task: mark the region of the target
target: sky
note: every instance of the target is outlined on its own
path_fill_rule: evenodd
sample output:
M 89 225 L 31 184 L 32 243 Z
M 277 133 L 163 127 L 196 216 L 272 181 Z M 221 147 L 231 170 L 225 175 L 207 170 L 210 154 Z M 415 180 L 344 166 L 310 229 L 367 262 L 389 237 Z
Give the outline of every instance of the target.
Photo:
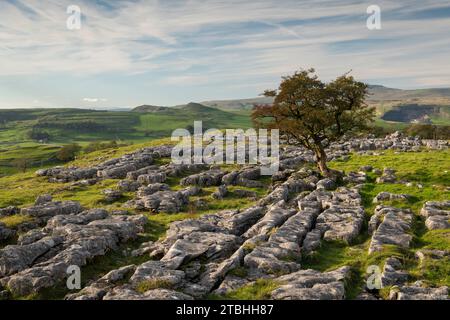
M 404 89 L 439 87 L 450 87 L 450 2 L 446 0 L 355 1 L 351 0 L 163 0 L 159 1 L 145 0 L 0 0 L 0 108 L 49 107 L 74 107 L 91 108 L 114 107 L 132 107 L 144 104 L 163 105 L 175 105 L 195 101 L 248 98 L 256 97 L 266 89 L 276 88 L 282 77 L 303 68 L 314 67 L 321 79 L 328 81 L 348 71 L 359 80 L 369 83 Z M 368 30 L 367 19 L 372 15 L 366 11 L 370 5 L 377 5 L 381 10 L 381 29 Z M 81 11 L 80 29 L 67 28 L 67 20 L 74 18 L 73 11 L 67 11 L 69 6 L 77 6 Z

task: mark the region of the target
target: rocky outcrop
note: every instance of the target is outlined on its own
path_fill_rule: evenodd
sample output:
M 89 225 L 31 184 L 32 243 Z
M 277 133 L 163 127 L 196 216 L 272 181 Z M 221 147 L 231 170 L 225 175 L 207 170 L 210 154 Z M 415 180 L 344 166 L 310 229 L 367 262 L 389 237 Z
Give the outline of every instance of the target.
M 419 282 L 418 284 L 406 286 L 395 286 L 390 290 L 389 299 L 392 300 L 448 300 L 448 287 L 444 286 L 435 288 L 429 287 L 422 287 Z
M 142 185 L 146 185 L 158 183 L 163 183 L 165 182 L 167 178 L 165 173 L 163 172 L 155 171 L 151 171 L 147 174 L 143 174 L 138 176 L 136 181 Z
M 68 215 L 80 213 L 83 209 L 79 202 L 73 201 L 57 201 L 55 202 L 47 202 L 30 207 L 21 209 L 20 214 L 30 216 L 42 222 L 46 222 L 52 217 L 59 215 Z
M 300 266 L 299 262 L 301 257 L 301 245 L 305 236 L 310 230 L 318 212 L 313 210 L 303 210 L 293 215 L 269 236 L 268 240 L 256 246 L 244 259 L 244 265 L 251 269 L 268 274 L 281 273 L 287 273 L 299 270 Z M 288 216 L 292 213 L 285 212 L 280 216 Z
M 27 295 L 55 285 L 66 277 L 67 268 L 73 265 L 82 267 L 95 257 L 106 254 L 110 250 L 116 250 L 120 243 L 136 238 L 138 233 L 142 231 L 146 220 L 143 216 L 106 216 L 104 210 L 90 210 L 78 214 L 58 215 L 54 216 L 40 232 L 32 231 L 27 235 L 21 237 L 22 244 L 8 246 L 0 250 L 0 283 L 5 286 L 15 295 Z
M 373 203 L 379 203 L 385 201 L 408 201 L 411 197 L 410 195 L 404 194 L 395 194 L 387 192 L 381 192 L 377 194 L 377 196 L 373 199 Z
M 176 213 L 181 211 L 189 202 L 189 197 L 198 193 L 201 190 L 194 188 L 190 188 L 180 191 L 165 190 L 164 185 L 156 185 L 158 186 L 148 187 L 144 189 L 140 189 L 138 193 L 138 198 L 129 202 L 129 205 L 139 210 L 150 210 L 154 212 Z M 150 193 L 155 190 L 155 187 L 163 190 Z
M 104 179 L 122 179 L 126 178 L 128 173 L 151 166 L 153 163 L 155 158 L 168 157 L 171 155 L 172 146 L 159 146 L 157 147 L 145 148 L 130 154 L 127 154 L 119 158 L 111 159 L 92 167 L 85 168 L 71 167 L 58 167 L 40 170 L 35 173 L 39 176 L 44 176 L 49 177 L 50 181 L 55 182 L 65 182 L 96 178 L 96 177 Z
M 395 183 L 397 179 L 396 175 L 395 174 L 396 171 L 394 169 L 390 168 L 385 168 L 384 167 L 382 176 L 377 178 L 376 181 L 378 183 Z
M 344 175 L 343 181 L 347 183 L 358 184 L 362 184 L 366 182 L 367 180 L 367 176 L 365 172 L 349 172 L 345 177 Z
M 350 269 L 349 267 L 342 267 L 342 268 L 329 272 L 322 273 L 315 270 L 301 270 L 275 279 L 275 282 L 283 284 L 271 293 L 271 298 L 277 300 L 341 300 L 345 298 L 345 290 L 344 281 L 348 278 Z
M 369 224 L 369 232 L 373 233 L 369 249 L 369 254 L 378 251 L 382 251 L 384 245 L 395 245 L 402 248 L 409 248 L 412 237 L 409 233 L 412 223 L 413 216 L 411 211 L 409 210 L 383 206 L 380 205 L 375 208 L 375 213 L 371 218 Z
M 211 170 L 197 174 L 191 175 L 182 179 L 179 183 L 183 186 L 195 185 L 201 187 L 205 187 L 216 186 L 221 184 L 222 178 L 226 173 L 220 170 Z
M 101 192 L 104 194 L 105 202 L 110 203 L 116 202 L 116 201 L 120 200 L 123 196 L 122 192 L 118 191 L 119 190 L 106 189 Z
M 382 282 L 380 283 L 382 288 L 405 283 L 408 279 L 409 276 L 407 272 L 402 270 L 402 263 L 397 257 L 391 257 L 386 260 L 384 265 L 380 280 Z
M 364 209 L 362 206 L 362 201 L 358 192 L 354 189 L 340 188 L 333 192 L 318 192 L 308 195 L 304 200 L 299 202 L 299 206 L 311 206 L 314 208 L 319 208 L 326 209 L 316 218 L 314 232 L 310 235 L 306 234 L 305 252 L 310 252 L 316 249 L 321 244 L 318 240 L 319 236 L 328 241 L 333 241 L 340 240 L 349 243 L 353 241 L 359 234 L 363 225 L 365 217 Z
M 222 177 L 222 183 L 226 185 L 237 185 L 247 187 L 262 187 L 264 186 L 263 182 L 257 181 L 261 175 L 261 169 L 258 167 L 248 167 L 238 171 L 233 171 L 227 174 Z
M 16 233 L 15 231 L 8 228 L 4 225 L 5 224 L 0 223 L 0 241 L 4 241 L 14 236 Z
M 104 297 L 104 300 L 194 300 L 191 296 L 185 294 L 178 291 L 171 290 L 165 289 L 155 289 L 149 290 L 143 293 L 139 293 L 132 289 L 124 287 L 115 288 Z
M 101 300 L 105 295 L 122 281 L 126 278 L 126 276 L 135 271 L 136 267 L 135 265 L 129 265 L 111 271 L 104 276 L 89 285 L 78 292 L 74 294 L 70 294 L 65 297 L 65 299 L 70 300 Z
M 448 201 L 437 202 L 435 201 L 429 201 L 425 203 L 423 208 L 421 209 L 420 214 L 426 218 L 425 225 L 430 230 L 442 229 L 446 229 L 450 228 L 450 200 Z
M 117 201 L 123 192 L 135 192 L 135 198 L 125 203 L 128 207 L 154 213 L 175 213 L 216 204 L 220 200 L 228 197 L 239 198 L 249 197 L 257 200 L 253 207 L 209 213 L 196 218 L 170 223 L 165 237 L 156 241 L 148 241 L 125 252 L 146 262 L 118 268 L 90 283 L 79 292 L 68 295 L 66 299 L 89 300 L 202 299 L 211 293 L 224 294 L 261 279 L 273 282 L 275 289 L 268 293 L 270 299 L 345 299 L 345 285 L 351 273 L 349 266 L 327 272 L 301 269 L 305 256 L 319 249 L 323 241 L 340 241 L 351 243 L 360 235 L 366 218 L 359 191 L 368 178 L 366 172 L 377 171 L 369 165 L 341 177 L 348 187 L 338 187 L 343 180 L 326 178 L 303 164 L 314 161 L 314 155 L 303 148 L 295 146 L 281 146 L 280 172 L 272 176 L 272 185 L 261 179 L 261 168 L 254 164 L 226 173 L 220 167 L 201 164 L 173 164 L 159 165 L 153 159 L 170 156 L 172 148 L 146 148 L 125 156 L 107 161 L 89 168 L 54 168 L 41 173 L 52 181 L 79 181 L 90 178 L 94 183 L 102 179 L 120 179 L 115 190 L 107 190 L 105 196 L 109 202 Z M 117 250 L 122 242 L 136 238 L 146 219 L 131 212 L 118 211 L 111 214 L 101 209 L 83 210 L 80 205 L 72 202 L 54 202 L 48 196 L 41 196 L 33 207 L 22 209 L 23 213 L 35 218 L 45 227 L 19 233 L 17 244 L 0 249 L 0 284 L 15 295 L 29 294 L 57 284 L 65 279 L 67 267 L 73 265 L 82 266 L 111 250 Z M 382 250 L 384 245 L 394 245 L 408 249 L 413 215 L 409 210 L 378 206 L 369 223 L 369 231 L 372 237 L 368 253 Z M 380 150 L 413 151 L 425 146 L 422 140 L 393 135 L 383 139 L 373 138 L 353 139 L 331 144 L 327 149 L 328 158 L 346 162 L 352 153 L 380 155 Z M 440 293 L 429 288 L 411 289 L 400 258 L 390 257 L 385 262 L 381 276 L 382 287 L 398 286 L 391 298 L 420 297 L 441 297 Z M 373 202 L 392 200 L 408 200 L 407 196 L 381 192 Z M 392 169 L 386 168 L 377 182 L 393 183 L 397 180 Z M 423 215 L 428 218 L 442 215 L 430 213 L 448 209 L 431 204 L 424 206 Z M 258 200 L 258 193 L 237 186 L 267 188 L 267 195 Z M 179 178 L 182 189 L 168 187 Z M 428 260 L 431 254 L 421 251 L 417 253 L 420 260 L 421 254 Z M 366 292 L 366 298 L 375 298 L 375 293 Z M 443 145 L 430 143 L 432 148 Z M 218 187 L 209 195 L 212 186 Z
M 4 208 L 0 208 L 0 217 L 5 217 L 14 215 L 19 213 L 20 211 L 21 210 L 17 207 L 13 206 L 11 206 Z

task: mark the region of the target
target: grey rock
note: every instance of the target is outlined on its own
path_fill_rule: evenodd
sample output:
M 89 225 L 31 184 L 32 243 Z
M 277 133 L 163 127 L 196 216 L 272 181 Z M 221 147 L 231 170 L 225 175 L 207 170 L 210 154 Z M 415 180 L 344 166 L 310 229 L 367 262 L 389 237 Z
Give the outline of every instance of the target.
M 46 221 L 52 217 L 58 215 L 67 215 L 80 213 L 83 209 L 79 203 L 74 201 L 64 201 L 60 202 L 50 202 L 42 204 L 27 208 L 21 208 L 20 214 L 24 215 L 28 215 L 36 218 L 42 221 Z
M 386 260 L 384 265 L 382 274 L 380 279 L 382 288 L 385 287 L 402 284 L 408 280 L 408 273 L 402 270 L 402 264 L 399 259 L 394 257 L 391 257 Z
M 222 199 L 228 194 L 228 190 L 227 186 L 223 184 L 219 186 L 217 191 L 212 194 L 212 198 L 215 199 Z
M 445 286 L 436 288 L 415 286 L 394 286 L 390 291 L 389 299 L 392 300 L 448 300 L 448 287 Z
M 142 185 L 136 181 L 128 180 L 120 180 L 117 184 L 118 191 L 119 190 L 123 192 L 133 192 L 137 190 Z
M 137 197 L 140 198 L 150 195 L 151 195 L 159 191 L 169 191 L 170 189 L 169 185 L 161 183 L 153 183 L 155 184 L 150 184 L 146 186 L 143 186 L 139 188 L 137 193 Z
M 180 239 L 177 240 L 161 260 L 166 262 L 171 268 L 175 269 L 181 266 L 181 265 L 201 256 L 208 260 L 223 258 L 237 249 L 240 241 L 238 237 L 229 234 L 206 232 L 193 232 Z
M 7 276 L 0 280 L 2 284 L 7 286 L 14 295 L 25 295 L 40 291 L 44 288 L 51 287 L 66 277 L 66 269 L 72 265 L 83 266 L 95 257 L 106 254 L 109 250 L 117 250 L 119 242 L 124 242 L 136 238 L 138 233 L 142 231 L 146 219 L 142 216 L 131 217 L 127 216 L 115 216 L 111 218 L 92 221 L 86 225 L 70 224 L 55 227 L 47 226 L 47 233 L 52 235 L 26 245 L 8 246 L 0 251 L 0 274 Z
M 167 178 L 165 173 L 163 172 L 154 171 L 147 174 L 145 174 L 138 176 L 137 181 L 139 183 L 142 185 L 147 185 L 157 183 L 163 183 L 165 182 Z
M 258 235 L 267 235 L 271 231 L 283 224 L 287 219 L 297 212 L 293 209 L 285 209 L 278 205 L 272 205 L 268 210 L 266 214 L 261 219 L 245 232 L 244 237 L 247 239 L 252 238 Z
M 263 208 L 259 206 L 255 206 L 247 209 L 243 211 L 225 211 L 221 213 L 222 218 L 217 225 L 225 229 L 230 233 L 236 235 L 240 235 L 246 231 L 257 221 L 262 217 L 263 213 Z
M 5 224 L 0 223 L 0 241 L 3 241 L 8 239 L 14 236 L 15 236 L 16 232 L 15 231 L 8 228 L 4 225 Z
M 327 178 L 326 178 L 317 182 L 316 187 L 318 189 L 328 190 L 332 190 L 336 188 L 336 184 L 334 180 Z
M 407 201 L 409 200 L 411 196 L 406 194 L 395 194 L 388 192 L 381 192 L 377 194 L 377 196 L 373 199 L 373 203 L 377 203 L 385 201 Z
M 26 269 L 32 265 L 38 258 L 46 253 L 52 248 L 62 243 L 63 239 L 60 237 L 47 237 L 37 241 L 37 242 L 26 245 L 10 245 L 0 250 L 0 277 L 8 276 Z
M 390 168 L 384 168 L 382 176 L 377 178 L 376 181 L 376 183 L 395 183 L 397 179 L 396 175 L 395 174 L 395 170 Z
M 51 202 L 52 200 L 52 196 L 48 194 L 44 194 L 37 197 L 35 201 L 35 205 L 39 205 Z
M 2 217 L 11 216 L 19 213 L 20 211 L 21 210 L 17 207 L 14 206 L 10 206 L 5 208 L 0 208 L 0 217 Z
M 89 285 L 78 292 L 74 294 L 69 294 L 64 298 L 67 300 L 100 300 L 120 281 L 124 280 L 126 276 L 135 271 L 136 267 L 135 265 L 128 265 L 115 270 L 110 271 L 104 276 Z
M 425 224 L 429 230 L 446 229 L 450 228 L 450 222 L 449 224 L 450 216 L 450 200 L 446 201 L 439 202 L 433 201 L 429 201 L 425 203 L 423 208 L 421 209 L 420 214 L 426 218 Z
M 235 189 L 233 192 L 233 193 L 236 197 L 243 198 L 248 198 L 257 199 L 257 193 L 254 191 L 247 190 L 241 189 Z
M 412 222 L 412 215 L 411 211 L 402 209 L 382 206 L 377 206 L 375 209 L 375 213 L 372 217 L 369 223 L 369 229 L 374 230 L 371 242 L 369 248 L 369 254 L 370 254 L 376 251 L 381 251 L 384 245 L 396 245 L 402 248 L 409 248 L 412 237 L 409 233 Z
M 318 249 L 321 245 L 322 231 L 318 229 L 315 229 L 308 233 L 307 233 L 305 238 L 303 242 L 302 251 L 302 253 L 307 254 L 309 254 Z
M 341 300 L 345 298 L 344 282 L 348 276 L 350 268 L 348 267 L 342 267 L 342 268 L 329 272 L 322 273 L 314 270 L 301 270 L 275 279 L 276 282 L 283 283 L 280 287 L 274 290 L 271 294 L 271 298 L 277 300 Z
M 112 203 L 117 201 L 123 197 L 123 195 L 121 191 L 109 189 L 106 189 L 101 192 L 103 193 L 105 197 L 105 201 L 108 203 Z
M 155 289 L 147 291 L 141 294 L 129 288 L 119 287 L 115 288 L 104 297 L 104 300 L 194 300 L 191 296 L 185 294 L 177 291 L 165 289 Z
M 182 186 L 195 185 L 200 187 L 204 187 L 215 186 L 220 184 L 222 180 L 222 178 L 225 174 L 226 173 L 220 170 L 211 170 L 209 171 L 208 171 L 186 177 L 181 180 L 180 183 Z
M 213 293 L 220 296 L 220 295 L 224 295 L 228 293 L 246 285 L 250 282 L 246 279 L 231 275 L 227 275 L 220 285 L 217 289 L 213 291 Z
M 373 169 L 374 168 L 370 165 L 364 165 L 366 166 L 362 166 L 360 169 L 360 171 L 367 172 L 371 172 Z
M 130 284 L 136 289 L 140 284 L 147 282 L 153 284 L 159 284 L 168 288 L 174 289 L 182 286 L 185 276 L 184 271 L 179 270 L 175 270 L 169 266 L 169 264 L 163 261 L 148 261 L 138 266 L 133 274 L 130 279 Z

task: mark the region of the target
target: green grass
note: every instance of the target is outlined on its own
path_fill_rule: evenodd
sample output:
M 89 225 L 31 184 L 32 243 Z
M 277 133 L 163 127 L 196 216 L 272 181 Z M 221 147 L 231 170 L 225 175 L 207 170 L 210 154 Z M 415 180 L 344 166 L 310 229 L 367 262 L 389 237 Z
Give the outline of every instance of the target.
M 8 228 L 15 228 L 21 224 L 25 223 L 26 222 L 30 222 L 33 220 L 31 216 L 25 215 L 15 214 L 17 215 L 8 216 L 1 218 L 0 219 L 0 223 L 2 223 Z
M 419 266 L 413 254 L 420 249 L 433 249 L 448 250 L 450 246 L 449 238 L 450 230 L 427 231 L 422 218 L 417 214 L 425 201 L 450 199 L 449 186 L 450 154 L 449 150 L 441 151 L 397 153 L 385 150 L 380 156 L 351 155 L 349 160 L 330 162 L 330 168 L 347 171 L 357 171 L 362 165 L 371 165 L 376 168 L 392 167 L 397 170 L 397 179 L 411 181 L 415 186 L 409 187 L 401 183 L 376 185 L 374 173 L 370 173 L 368 182 L 361 190 L 367 218 L 373 213 L 374 205 L 371 200 L 381 191 L 410 194 L 412 198 L 407 202 L 395 202 L 386 204 L 410 208 L 414 211 L 413 241 L 409 250 L 401 250 L 392 246 L 386 246 L 383 251 L 369 256 L 367 252 L 370 240 L 366 230 L 350 245 L 339 242 L 323 242 L 321 248 L 311 256 L 303 257 L 301 263 L 303 269 L 311 268 L 322 271 L 329 271 L 345 265 L 350 266 L 352 271 L 349 279 L 345 282 L 348 299 L 356 297 L 366 277 L 367 266 L 374 264 L 382 266 L 387 257 L 396 256 L 400 258 L 411 275 L 411 280 L 423 279 L 430 285 L 450 285 L 448 259 L 439 261 L 426 259 L 423 266 Z M 216 191 L 217 187 L 204 188 L 202 193 L 190 200 L 203 200 L 206 204 L 206 208 L 185 207 L 182 212 L 174 214 L 142 212 L 149 220 L 144 231 L 135 242 L 123 245 L 119 250 L 95 259 L 82 269 L 82 280 L 84 284 L 103 275 L 111 270 L 134 263 L 138 264 L 148 260 L 148 256 L 134 258 L 129 255 L 130 251 L 144 241 L 155 241 L 165 236 L 166 231 L 171 222 L 192 218 L 228 209 L 244 209 L 253 205 L 255 200 L 236 197 L 232 192 L 237 189 L 243 189 L 255 191 L 260 199 L 267 193 L 267 187 L 259 188 L 248 188 L 237 186 L 230 186 L 228 195 L 222 200 L 212 199 L 211 194 Z M 86 208 L 102 207 L 109 210 L 124 209 L 124 202 L 134 197 L 134 193 L 126 193 L 121 201 L 110 204 L 104 203 L 102 190 L 116 187 L 117 180 L 104 180 L 92 186 L 70 187 L 70 183 L 49 183 L 46 178 L 38 177 L 31 170 L 25 173 L 16 173 L 0 178 L 0 208 L 10 205 L 25 206 L 32 205 L 39 194 L 51 193 L 55 200 L 77 200 Z M 148 141 L 114 149 L 103 150 L 83 155 L 68 165 L 87 167 L 141 148 L 170 142 L 169 138 L 160 140 Z M 255 283 L 236 290 L 221 298 L 236 299 L 267 299 L 270 293 L 281 284 L 269 280 L 260 280 Z M 63 283 L 54 288 L 45 290 L 40 294 L 22 298 L 39 299 L 37 298 L 61 299 L 67 292 Z M 7 226 L 15 227 L 27 221 L 28 217 L 18 215 L 1 219 Z M 182 189 L 179 178 L 168 178 L 167 183 L 175 190 Z M 244 268 L 236 268 L 229 273 L 245 278 L 246 272 Z M 223 170 L 235 170 L 237 166 L 224 166 Z M 269 185 L 269 179 L 264 178 L 265 187 Z M 423 184 L 423 189 L 418 189 L 417 183 Z M 161 165 L 166 160 L 158 160 Z M 379 292 L 382 297 L 387 292 Z M 141 213 L 131 210 L 135 214 Z
M 166 280 L 159 279 L 155 279 L 153 280 L 149 280 L 143 281 L 137 285 L 136 290 L 137 292 L 144 293 L 150 290 L 157 289 L 172 289 L 173 287 L 172 283 Z
M 222 297 L 213 297 L 219 299 L 242 300 L 266 300 L 270 298 L 271 292 L 278 288 L 282 284 L 270 279 L 258 279 L 258 280 L 250 284 L 228 293 Z
M 349 160 L 345 162 L 334 161 L 329 164 L 333 169 L 342 170 L 346 172 L 355 171 L 359 171 L 359 168 L 364 165 L 370 165 L 381 170 L 386 167 L 394 168 L 399 181 L 402 180 L 413 182 L 413 186 L 409 187 L 402 183 L 386 184 L 379 184 L 375 183 L 375 175 L 369 172 L 369 182 L 365 184 L 361 191 L 365 207 L 370 214 L 376 205 L 372 204 L 373 198 L 380 192 L 385 191 L 398 194 L 408 194 L 412 196 L 411 201 L 406 203 L 402 202 L 393 203 L 402 207 L 408 207 L 417 212 L 422 207 L 424 202 L 431 200 L 443 200 L 450 199 L 450 192 L 446 188 L 450 186 L 450 150 L 440 151 L 396 153 L 393 151 L 389 150 L 378 156 L 356 155 L 351 155 Z M 416 184 L 421 184 L 423 188 L 418 188 Z
M 370 237 L 365 229 L 355 242 L 349 246 L 341 242 L 329 242 L 323 241 L 321 248 L 311 256 L 304 257 L 301 267 L 315 269 L 321 271 L 330 271 L 345 265 L 350 266 L 352 270 L 352 276 L 350 281 L 346 283 L 347 299 L 355 298 L 367 277 L 366 272 L 368 266 L 375 265 L 382 267 L 387 258 L 393 256 L 398 257 L 403 263 L 404 267 L 411 275 L 411 281 L 421 279 L 433 286 L 450 285 L 449 259 L 437 260 L 426 259 L 425 266 L 419 267 L 418 262 L 414 257 L 414 253 L 420 249 L 429 249 L 450 250 L 450 230 L 427 231 L 424 224 L 424 220 L 418 214 L 424 203 L 431 200 L 445 200 L 450 199 L 450 194 L 447 189 L 450 179 L 449 173 L 450 151 L 443 151 L 396 153 L 392 151 L 385 151 L 383 155 L 376 156 L 358 155 L 352 155 L 347 162 L 333 162 L 329 165 L 334 169 L 348 171 L 358 171 L 362 165 L 371 165 L 375 168 L 391 167 L 397 170 L 397 176 L 399 180 L 406 180 L 424 185 L 421 190 L 416 186 L 408 187 L 404 184 L 375 184 L 375 174 L 369 173 L 369 182 L 365 184 L 361 191 L 364 206 L 368 216 L 372 215 L 375 205 L 371 202 L 378 193 L 384 191 L 409 194 L 413 197 L 408 202 L 385 202 L 385 204 L 412 209 L 415 214 L 414 224 L 412 229 L 413 241 L 410 249 L 406 250 L 393 246 L 385 246 L 383 251 L 368 255 L 368 247 L 370 243 Z M 386 299 L 389 290 L 384 288 L 379 294 Z
M 122 143 L 142 143 L 170 136 L 173 130 L 193 125 L 194 121 L 202 120 L 205 128 L 247 128 L 251 127 L 249 112 L 243 113 L 226 112 L 221 110 L 193 105 L 188 105 L 182 109 L 169 109 L 163 113 L 141 113 L 125 111 L 100 111 L 77 109 L 28 109 L 0 110 L 0 162 L 0 177 L 18 172 L 11 162 L 16 159 L 27 159 L 31 167 L 35 169 L 44 165 L 57 163 L 55 156 L 60 147 L 65 144 L 76 143 L 84 146 L 91 142 L 99 142 L 116 141 Z M 39 144 L 27 137 L 27 132 L 34 129 L 50 133 L 50 138 L 47 144 Z M 86 123 L 90 124 L 88 128 L 84 127 Z

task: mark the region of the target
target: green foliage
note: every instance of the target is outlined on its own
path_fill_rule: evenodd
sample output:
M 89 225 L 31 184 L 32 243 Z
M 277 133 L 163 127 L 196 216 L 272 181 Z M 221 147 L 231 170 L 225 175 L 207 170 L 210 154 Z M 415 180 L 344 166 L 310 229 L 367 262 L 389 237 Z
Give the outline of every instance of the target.
M 50 135 L 48 132 L 33 128 L 33 129 L 27 132 L 27 135 L 30 139 L 35 140 L 37 141 L 42 140 L 46 141 L 50 139 Z
M 126 146 L 126 144 L 121 144 L 119 145 L 116 141 L 104 142 L 106 143 L 95 141 L 97 142 L 91 142 L 86 146 L 83 149 L 84 153 L 90 153 L 92 152 L 101 150 L 118 148 L 120 146 Z
M 77 154 L 81 151 L 81 147 L 77 144 L 71 144 L 63 147 L 59 150 L 56 156 L 58 160 L 65 162 L 74 160 Z
M 30 165 L 30 160 L 25 158 L 17 158 L 19 159 L 15 159 L 12 161 L 12 165 L 20 171 L 22 172 L 26 172 L 26 171 Z
M 428 124 L 412 124 L 403 130 L 409 136 L 419 136 L 424 139 L 450 139 L 450 126 L 440 126 Z
M 266 105 L 256 106 L 253 111 L 252 116 L 255 126 L 271 129 L 279 129 L 281 134 L 315 153 L 319 168 L 324 175 L 328 175 L 329 171 L 326 164 L 327 158 L 324 149 L 330 142 L 337 141 L 345 134 L 357 133 L 368 128 L 368 124 L 373 121 L 375 115 L 374 109 L 367 106 L 364 101 L 368 93 L 368 86 L 361 82 L 356 81 L 353 77 L 346 74 L 329 83 L 325 83 L 319 80 L 314 69 L 298 71 L 292 76 L 284 77 L 277 91 L 266 91 L 265 96 L 274 97 L 274 105 Z
M 191 125 L 197 120 L 203 120 L 205 128 L 249 128 L 251 124 L 249 112 L 241 113 L 225 112 L 221 110 L 194 104 L 180 108 L 166 108 L 167 111 L 160 113 L 144 113 L 120 111 L 101 111 L 77 109 L 22 109 L 0 110 L 0 176 L 19 172 L 10 164 L 14 159 L 27 157 L 30 161 L 30 168 L 36 169 L 48 165 L 57 164 L 56 153 L 62 145 L 75 143 L 87 149 L 83 151 L 95 153 L 99 150 L 110 150 L 116 146 L 110 146 L 108 141 L 116 141 L 119 147 L 124 145 L 139 144 L 170 136 L 173 130 Z M 37 141 L 50 144 L 38 144 Z

